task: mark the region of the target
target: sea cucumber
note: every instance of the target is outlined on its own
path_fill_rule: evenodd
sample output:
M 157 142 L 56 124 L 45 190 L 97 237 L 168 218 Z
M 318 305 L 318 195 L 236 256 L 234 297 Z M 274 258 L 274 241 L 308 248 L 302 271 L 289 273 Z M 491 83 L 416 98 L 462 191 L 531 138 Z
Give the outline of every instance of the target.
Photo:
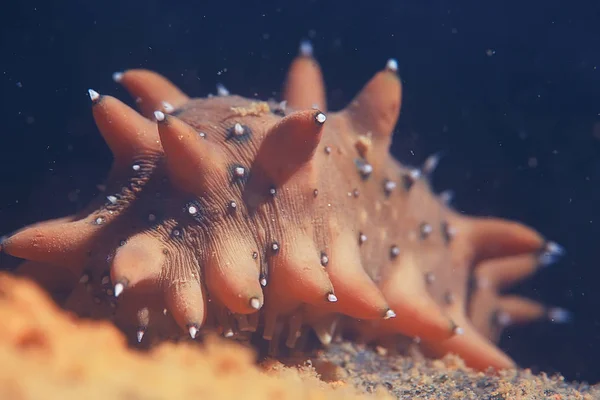
M 450 208 L 448 194 L 435 195 L 428 182 L 439 160 L 434 154 L 419 168 L 403 166 L 388 154 L 400 110 L 402 87 L 396 60 L 390 59 L 343 111 L 328 112 L 322 75 L 309 43 L 304 42 L 288 73 L 282 102 L 252 100 L 233 95 L 220 85 L 218 95 L 192 100 L 164 77 L 146 70 L 129 70 L 112 76 L 134 96 L 141 114 L 113 97 L 89 90 L 95 123 L 115 157 L 104 191 L 81 213 L 27 227 L 2 239 L 1 251 L 26 260 L 18 270 L 53 290 L 66 285 L 71 292 L 64 305 L 82 316 L 111 319 L 139 343 L 185 334 L 191 340 L 212 329 L 228 337 L 262 336 L 276 347 L 283 341 L 292 349 L 310 328 L 326 346 L 336 332 L 355 332 L 362 341 L 393 341 L 399 336 L 417 339 L 426 353 L 438 356 L 453 351 L 476 369 L 513 367 L 513 361 L 493 344 L 505 326 L 543 318 L 561 318 L 561 311 L 520 297 L 500 294 L 501 290 L 525 278 L 562 255 L 564 249 L 532 229 L 512 221 L 464 216 Z

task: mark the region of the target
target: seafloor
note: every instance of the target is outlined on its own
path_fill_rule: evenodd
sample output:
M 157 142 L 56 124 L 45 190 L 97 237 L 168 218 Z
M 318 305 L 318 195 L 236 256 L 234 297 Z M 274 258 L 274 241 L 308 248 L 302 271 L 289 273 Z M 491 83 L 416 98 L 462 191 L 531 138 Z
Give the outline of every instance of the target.
M 107 322 L 83 321 L 60 310 L 41 289 L 29 281 L 4 273 L 0 277 L 0 399 L 14 400 L 29 399 L 86 399 L 135 400 L 186 399 L 349 399 L 372 398 L 437 399 L 600 399 L 600 387 L 568 383 L 559 377 L 536 376 L 525 370 L 505 372 L 498 375 L 467 370 L 458 358 L 449 356 L 442 360 L 428 361 L 421 358 L 386 354 L 383 350 L 365 348 L 346 342 L 338 342 L 316 356 L 297 365 L 267 359 L 257 366 L 255 354 L 243 345 L 214 338 L 206 340 L 203 346 L 187 343 L 165 343 L 147 352 L 129 349 L 122 334 Z

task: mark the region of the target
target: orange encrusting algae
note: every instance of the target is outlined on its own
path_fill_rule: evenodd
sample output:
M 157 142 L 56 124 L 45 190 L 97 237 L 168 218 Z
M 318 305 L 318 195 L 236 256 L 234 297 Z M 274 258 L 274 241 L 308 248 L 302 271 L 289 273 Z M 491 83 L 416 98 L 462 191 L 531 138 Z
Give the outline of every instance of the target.
M 405 167 L 389 155 L 392 134 L 399 116 L 402 91 L 397 62 L 391 59 L 343 111 L 327 112 L 323 78 L 309 44 L 303 43 L 300 54 L 292 63 L 281 103 L 250 100 L 220 91 L 220 96 L 191 99 L 162 76 L 146 70 L 131 70 L 113 75 L 134 96 L 143 116 L 115 98 L 89 90 L 94 118 L 115 159 L 103 193 L 79 214 L 27 227 L 2 240 L 1 251 L 27 260 L 19 271 L 35 278 L 51 290 L 66 284 L 49 272 L 58 268 L 65 280 L 81 277 L 63 306 L 83 316 L 110 319 L 139 342 L 147 343 L 184 334 L 192 338 L 215 329 L 226 337 L 245 338 L 260 334 L 276 349 L 282 341 L 292 349 L 311 327 L 325 346 L 337 331 L 354 331 L 362 341 L 382 341 L 399 335 L 417 338 L 426 352 L 438 356 L 451 352 L 463 357 L 468 365 L 481 369 L 514 367 L 514 362 L 493 344 L 504 326 L 556 315 L 558 311 L 519 297 L 501 295 L 499 290 L 529 276 L 564 252 L 532 229 L 503 219 L 464 217 L 450 208 L 446 195 L 434 195 L 427 179 L 437 165 L 437 156 L 430 157 L 421 168 Z

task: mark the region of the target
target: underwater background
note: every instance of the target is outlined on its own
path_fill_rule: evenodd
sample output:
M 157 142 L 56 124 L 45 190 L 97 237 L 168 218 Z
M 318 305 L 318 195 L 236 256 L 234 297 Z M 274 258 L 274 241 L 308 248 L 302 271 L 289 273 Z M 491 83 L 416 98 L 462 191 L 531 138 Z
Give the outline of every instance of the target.
M 162 73 L 191 96 L 206 96 L 221 82 L 233 93 L 264 99 L 279 96 L 285 72 L 302 39 L 310 39 L 323 69 L 331 109 L 341 109 L 390 56 L 397 58 L 404 87 L 403 104 L 392 153 L 404 163 L 418 165 L 431 153 L 444 150 L 444 158 L 433 180 L 436 191 L 455 190 L 455 208 L 472 214 L 501 216 L 525 222 L 565 247 L 568 256 L 514 289 L 533 299 L 571 310 L 574 319 L 568 324 L 537 323 L 507 330 L 500 344 L 521 366 L 564 375 L 568 380 L 600 381 L 600 125 L 600 3 L 589 1 L 478 2 L 474 1 L 231 1 L 227 2 L 185 1 L 5 1 L 0 19 L 0 88 L 2 126 L 0 130 L 0 236 L 28 223 L 74 212 L 95 194 L 111 163 L 110 152 L 93 124 L 87 88 L 131 101 L 111 77 L 113 72 L 142 66 Z M 0 259 L 0 267 L 10 268 L 11 260 Z

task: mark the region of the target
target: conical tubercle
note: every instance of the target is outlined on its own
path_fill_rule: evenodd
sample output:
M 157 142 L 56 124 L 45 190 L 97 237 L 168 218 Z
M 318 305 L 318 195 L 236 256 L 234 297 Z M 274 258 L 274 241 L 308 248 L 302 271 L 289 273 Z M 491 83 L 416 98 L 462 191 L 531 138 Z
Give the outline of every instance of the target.
M 488 259 L 530 253 L 538 253 L 543 251 L 546 240 L 536 231 L 520 223 L 496 218 L 476 218 L 462 216 L 454 219 L 450 223 L 456 233 L 454 243 L 463 245 L 472 253 L 473 263 Z
M 292 63 L 289 68 L 285 85 L 283 98 L 292 109 L 301 110 L 316 108 L 325 111 L 327 110 L 325 87 L 321 70 L 317 62 L 313 57 L 313 47 L 311 43 L 307 41 L 303 41 L 300 45 L 300 49 L 299 54 Z
M 194 340 L 207 317 L 207 300 L 205 292 L 199 280 L 195 277 L 190 277 L 186 280 L 177 280 L 171 283 L 164 290 L 165 301 L 173 317 L 179 326 Z
M 458 324 L 463 328 L 463 334 L 454 336 L 449 339 L 441 341 L 424 341 L 422 344 L 428 355 L 439 357 L 452 353 L 457 355 L 464 360 L 467 366 L 482 371 L 486 370 L 491 367 L 496 370 L 511 369 L 515 367 L 515 362 L 511 359 L 486 338 L 481 335 L 466 319 L 458 319 Z
M 525 324 L 530 322 L 547 318 L 551 320 L 552 310 L 556 309 L 549 308 L 538 302 L 515 295 L 503 296 L 499 301 L 499 311 L 498 315 L 499 319 L 499 323 L 505 326 L 510 325 Z
M 321 253 L 321 263 L 325 268 L 335 289 L 339 300 L 328 307 L 340 313 L 360 319 L 387 319 L 395 317 L 395 313 L 389 306 L 382 293 L 366 272 L 361 264 L 361 259 L 355 237 L 349 229 L 342 232 L 339 236 L 332 240 L 331 253 Z
M 337 302 L 338 298 L 326 271 L 321 264 L 318 252 L 310 236 L 303 232 L 293 236 L 289 235 L 280 243 L 272 242 L 268 261 L 269 269 L 269 278 L 266 288 L 269 299 L 287 298 L 286 300 L 294 299 L 301 303 L 320 305 Z
M 387 63 L 385 69 L 377 73 L 363 88 L 360 92 L 343 111 L 355 129 L 362 135 L 370 135 L 374 138 L 385 138 L 386 142 L 390 140 L 397 122 L 400 111 L 402 96 L 402 87 L 400 79 L 397 73 L 398 67 L 396 60 L 390 59 Z
M 149 288 L 158 283 L 166 260 L 159 241 L 146 234 L 138 234 L 129 238 L 126 243 L 117 249 L 111 262 L 110 273 L 112 283 L 114 287 L 114 294 L 117 298 L 125 291 L 140 286 L 147 286 Z
M 203 262 L 205 274 L 205 282 L 211 295 L 233 313 L 244 314 L 252 314 L 261 309 L 264 303 L 264 297 L 260 280 L 260 269 L 257 258 L 253 256 L 255 250 L 247 235 L 232 233 L 222 234 L 214 232 L 208 250 L 203 258 Z
M 536 253 L 527 253 L 514 256 L 502 257 L 485 260 L 476 265 L 474 273 L 478 290 L 489 288 L 496 291 L 507 289 L 532 275 L 537 272 L 540 267 L 545 267 L 552 258 Z
M 102 95 L 91 89 L 88 91 L 92 102 L 92 111 L 97 126 L 115 158 L 117 162 L 128 162 L 136 156 L 140 154 L 152 152 L 153 153 L 158 153 L 162 151 L 156 125 L 117 99 L 110 96 Z
M 153 118 L 155 110 L 160 110 L 169 114 L 189 101 L 189 97 L 167 79 L 161 75 L 151 71 L 142 69 L 134 69 L 123 72 L 117 72 L 113 74 L 113 80 L 118 83 L 122 84 L 136 101 L 143 115 L 149 118 Z
M 285 117 L 270 129 L 260 147 L 254 162 L 257 169 L 278 184 L 282 184 L 286 181 L 297 171 L 311 161 L 322 138 L 323 128 L 327 118 L 325 114 L 318 110 L 296 111 Z
M 0 244 L 1 251 L 10 255 L 28 260 L 60 265 L 69 268 L 76 274 L 81 273 L 86 256 L 94 241 L 94 236 L 106 222 L 107 217 L 91 215 L 87 218 L 75 221 L 67 221 L 63 218 L 37 223 L 24 228 L 4 238 Z
M 416 337 L 429 340 L 444 340 L 462 332 L 460 325 L 458 325 L 446 314 L 429 294 L 425 285 L 425 280 L 411 253 L 405 251 L 397 260 L 397 264 L 393 265 L 390 270 L 386 272 L 382 279 L 380 286 L 387 301 L 397 316 L 385 322 L 392 329 L 407 336 Z
M 168 115 L 159 110 L 155 112 L 161 142 L 165 153 L 166 164 L 170 177 L 179 188 L 185 191 L 191 191 L 197 194 L 207 191 L 212 187 L 217 187 L 226 183 L 226 167 L 223 155 L 220 150 L 205 139 L 195 129 L 176 117 Z

